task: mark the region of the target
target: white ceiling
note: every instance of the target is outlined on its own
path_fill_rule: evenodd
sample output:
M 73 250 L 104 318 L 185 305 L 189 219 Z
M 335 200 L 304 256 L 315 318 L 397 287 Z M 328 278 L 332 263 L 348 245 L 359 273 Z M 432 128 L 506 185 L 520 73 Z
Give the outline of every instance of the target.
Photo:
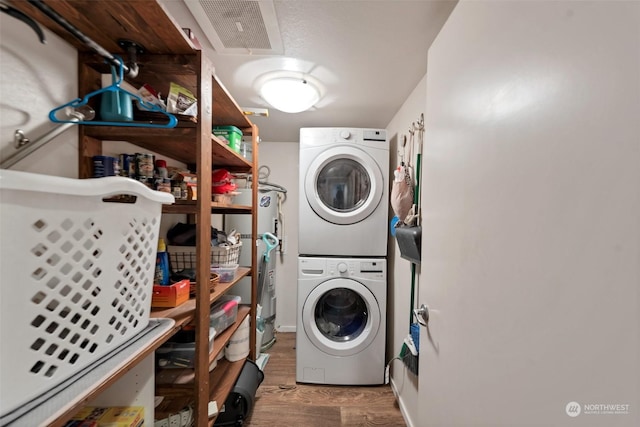
M 218 76 L 241 107 L 268 108 L 254 87 L 254 82 L 264 73 L 277 70 L 302 71 L 322 82 L 324 95 L 313 109 L 302 113 L 290 114 L 269 108 L 269 117 L 254 116 L 250 119 L 259 126 L 262 140 L 273 142 L 298 142 L 300 127 L 358 127 L 385 128 L 426 72 L 428 48 L 436 36 L 456 4 L 455 0 L 434 1 L 430 0 L 273 0 L 284 49 L 283 55 L 218 54 L 182 0 L 161 0 L 167 10 L 181 26 L 192 29 L 206 54 L 212 59 Z

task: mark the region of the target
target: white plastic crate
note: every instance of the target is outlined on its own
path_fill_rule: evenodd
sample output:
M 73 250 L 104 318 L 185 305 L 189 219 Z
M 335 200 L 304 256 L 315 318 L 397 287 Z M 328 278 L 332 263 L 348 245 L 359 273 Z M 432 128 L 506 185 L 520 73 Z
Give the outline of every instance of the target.
M 13 171 L 0 170 L 0 397 L 0 415 L 4 415 L 56 385 L 115 349 L 146 327 L 148 323 L 162 203 L 173 203 L 173 195 L 150 190 L 141 183 L 127 178 L 115 177 L 80 180 Z M 132 196 L 136 202 L 116 203 L 104 199 L 123 194 Z
M 178 246 L 168 245 L 167 249 L 170 264 L 172 272 L 177 272 L 184 269 L 195 269 L 197 257 L 195 246 Z M 242 241 L 232 246 L 215 246 L 211 247 L 211 254 L 210 261 L 211 265 L 232 264 L 237 264 L 242 245 Z

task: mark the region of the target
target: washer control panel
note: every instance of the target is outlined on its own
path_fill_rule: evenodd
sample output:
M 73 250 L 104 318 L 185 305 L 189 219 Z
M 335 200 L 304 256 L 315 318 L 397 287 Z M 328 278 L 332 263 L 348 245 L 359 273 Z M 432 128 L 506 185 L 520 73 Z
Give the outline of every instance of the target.
M 306 257 L 299 257 L 299 277 L 303 278 L 316 276 L 331 277 L 343 277 L 379 279 L 386 280 L 386 259 L 382 258 L 377 259 L 365 258 L 328 258 Z
M 348 277 L 377 278 L 384 279 L 386 272 L 385 268 L 386 264 L 386 260 L 371 260 L 349 259 L 327 259 L 327 275 L 335 277 Z

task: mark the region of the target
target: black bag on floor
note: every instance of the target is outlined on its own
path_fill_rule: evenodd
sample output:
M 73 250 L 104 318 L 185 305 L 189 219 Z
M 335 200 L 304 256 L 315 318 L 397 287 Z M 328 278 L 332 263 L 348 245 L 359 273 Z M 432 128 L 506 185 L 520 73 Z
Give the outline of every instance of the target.
M 221 408 L 219 414 L 214 423 L 214 427 L 233 426 L 242 426 L 250 413 L 255 403 L 255 395 L 258 387 L 264 379 L 264 374 L 255 363 L 247 359 L 233 389 L 228 396 L 224 404 L 224 408 Z

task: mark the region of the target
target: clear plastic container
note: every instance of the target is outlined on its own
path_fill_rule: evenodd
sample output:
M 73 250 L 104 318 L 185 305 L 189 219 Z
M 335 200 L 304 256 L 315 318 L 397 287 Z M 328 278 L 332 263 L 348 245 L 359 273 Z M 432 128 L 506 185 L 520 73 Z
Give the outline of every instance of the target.
M 222 264 L 218 265 L 211 265 L 211 273 L 217 273 L 220 277 L 220 282 L 229 282 L 233 281 L 236 275 L 239 264 Z
M 166 342 L 156 350 L 156 362 L 159 367 L 166 368 L 195 368 L 195 336 L 189 338 L 189 334 L 183 334 L 177 333 L 171 340 Z M 213 351 L 214 338 L 216 334 L 216 329 L 210 326 L 209 337 L 209 352 Z
M 238 306 L 241 300 L 241 296 L 224 295 L 212 305 L 210 312 L 210 326 L 214 328 L 219 333 L 220 333 L 229 327 L 236 321 L 237 317 Z

